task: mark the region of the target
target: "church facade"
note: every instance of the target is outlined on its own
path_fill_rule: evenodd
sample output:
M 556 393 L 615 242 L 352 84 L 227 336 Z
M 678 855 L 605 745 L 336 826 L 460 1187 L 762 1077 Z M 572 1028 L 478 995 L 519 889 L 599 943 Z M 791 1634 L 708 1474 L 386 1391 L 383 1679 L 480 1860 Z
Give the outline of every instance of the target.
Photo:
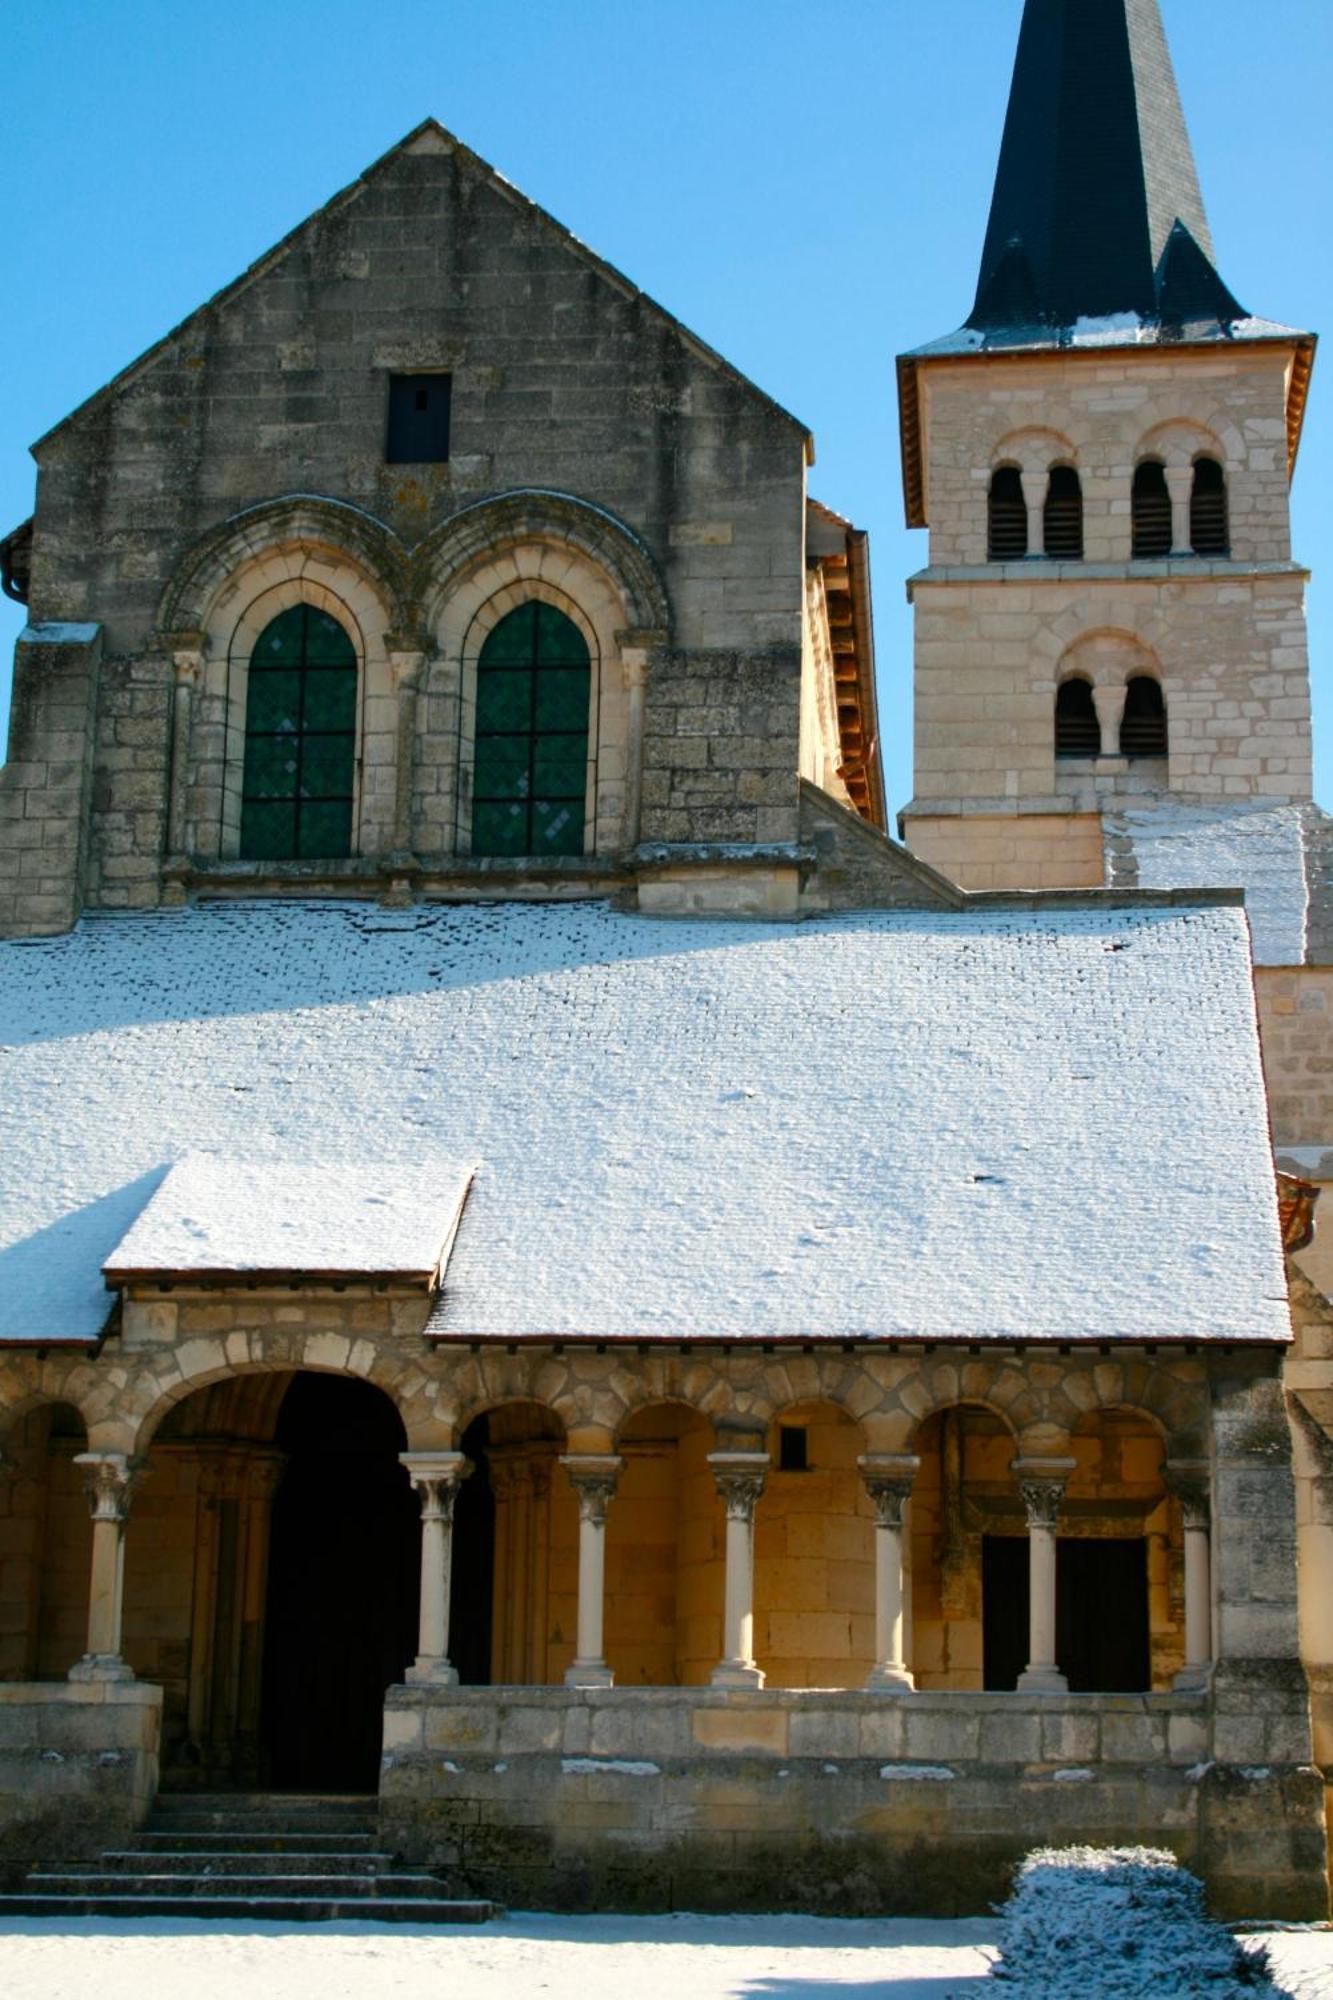
M 0 798 L 0 1435 L 0 1853 L 8 1869 L 121 1841 L 161 1793 L 374 1793 L 385 1845 L 474 1891 L 533 1906 L 976 1909 L 1037 1840 L 1167 1840 L 1232 1914 L 1327 1914 L 1326 1768 L 1333 1775 L 1333 1315 L 1312 1218 L 1329 1137 L 1324 816 L 1313 806 L 1303 592 L 1287 511 L 1314 339 L 1246 313 L 1219 277 L 1154 0 L 1028 0 L 978 298 L 965 328 L 899 362 L 908 519 L 931 532 L 916 601 L 916 790 L 892 837 L 880 763 L 866 535 L 808 492 L 808 430 L 435 124 L 427 123 L 39 443 L 35 515 L 0 543 L 5 589 L 28 605 Z

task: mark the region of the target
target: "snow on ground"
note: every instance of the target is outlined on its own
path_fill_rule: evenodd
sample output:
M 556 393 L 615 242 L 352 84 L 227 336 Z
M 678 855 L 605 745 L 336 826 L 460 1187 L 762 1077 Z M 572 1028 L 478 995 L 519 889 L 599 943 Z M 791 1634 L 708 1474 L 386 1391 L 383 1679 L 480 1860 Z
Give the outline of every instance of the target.
M 385 1925 L 237 1926 L 175 1921 L 148 1924 L 84 1920 L 57 1926 L 28 1921 L 0 1926 L 0 1987 L 7 2000 L 176 2000 L 363 2000 L 668 2000 L 977 2000 L 1004 1992 L 987 1979 L 998 1932 L 993 1921 L 850 1921 L 798 1917 L 560 1917 L 517 1914 L 487 1927 L 451 1929 Z M 1265 1937 L 1291 2000 L 1333 2000 L 1333 1933 L 1296 1933 Z M 1126 1990 L 1122 2000 L 1161 2000 Z

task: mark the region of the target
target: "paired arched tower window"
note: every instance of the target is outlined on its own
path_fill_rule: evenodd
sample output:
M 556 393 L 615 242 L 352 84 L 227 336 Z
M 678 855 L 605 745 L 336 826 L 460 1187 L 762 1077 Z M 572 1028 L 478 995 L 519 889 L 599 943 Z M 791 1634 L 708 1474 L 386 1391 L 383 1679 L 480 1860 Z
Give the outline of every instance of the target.
M 1146 458 L 1135 469 L 1132 497 L 1132 558 L 1139 560 L 1163 559 L 1175 552 L 1175 526 L 1172 500 L 1164 462 L 1155 458 Z M 1224 468 L 1217 459 L 1205 455 L 1194 460 L 1189 501 L 1189 552 L 1197 556 L 1227 556 L 1230 551 L 1227 491 Z
M 1030 552 L 1030 519 L 1021 470 L 1012 464 L 995 468 L 989 490 L 988 525 L 988 557 L 993 562 L 1024 560 Z M 1042 516 L 1042 549 L 1037 552 L 1052 560 L 1081 560 L 1083 555 L 1083 500 L 1080 476 L 1075 466 L 1061 463 L 1050 468 Z
M 1120 724 L 1118 752 L 1124 758 L 1165 757 L 1168 753 L 1167 717 L 1161 684 L 1153 676 L 1144 674 L 1129 679 Z M 1092 683 L 1080 675 L 1065 679 L 1057 689 L 1055 716 L 1055 751 L 1057 758 L 1092 759 L 1102 754 L 1101 727 L 1095 704 Z

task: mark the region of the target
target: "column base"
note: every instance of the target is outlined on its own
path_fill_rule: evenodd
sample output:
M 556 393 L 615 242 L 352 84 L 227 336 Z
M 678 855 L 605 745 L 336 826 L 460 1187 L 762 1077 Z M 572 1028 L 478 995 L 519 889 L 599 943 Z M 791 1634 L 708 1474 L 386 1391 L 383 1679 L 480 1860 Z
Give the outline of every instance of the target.
M 614 1687 L 614 1674 L 604 1661 L 583 1662 L 576 1660 L 565 1670 L 564 1683 L 567 1687 L 589 1689 Z
M 408 1685 L 437 1686 L 459 1686 L 459 1675 L 457 1669 L 446 1659 L 418 1656 L 413 1665 L 406 1670 L 405 1680 Z
M 133 1669 L 118 1655 L 85 1654 L 68 1671 L 67 1678 L 70 1682 L 84 1683 L 132 1682 L 135 1678 Z
M 887 1665 L 877 1665 L 870 1671 L 865 1684 L 867 1691 L 900 1692 L 915 1692 L 915 1682 L 912 1674 L 905 1666 Z
M 1214 1670 L 1212 1661 L 1184 1666 L 1173 1678 L 1173 1689 L 1177 1692 L 1188 1693 L 1207 1692 L 1211 1687 Z
M 1017 1691 L 1028 1693 L 1046 1693 L 1059 1694 L 1068 1692 L 1068 1679 L 1054 1667 L 1029 1668 L 1018 1677 Z
M 711 1671 L 709 1684 L 714 1687 L 727 1688 L 741 1690 L 761 1690 L 765 1684 L 765 1674 L 755 1665 L 737 1661 L 723 1661 Z

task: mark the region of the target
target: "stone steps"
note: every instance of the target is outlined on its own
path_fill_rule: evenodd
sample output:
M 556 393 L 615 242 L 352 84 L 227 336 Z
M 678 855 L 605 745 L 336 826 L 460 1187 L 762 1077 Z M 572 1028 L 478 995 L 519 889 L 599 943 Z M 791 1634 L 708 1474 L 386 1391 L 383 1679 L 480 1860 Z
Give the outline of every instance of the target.
M 440 1924 L 485 1922 L 495 1914 L 493 1905 L 483 1899 L 449 1897 L 441 1880 L 426 1871 L 403 1869 L 374 1845 L 378 1829 L 377 1802 L 372 1798 L 331 1795 L 176 1794 L 160 1798 L 142 1835 L 132 1847 L 106 1851 L 98 1861 L 32 1869 L 21 1892 L 0 1897 L 0 1917 L 185 1917 L 289 1922 L 363 1920 Z

